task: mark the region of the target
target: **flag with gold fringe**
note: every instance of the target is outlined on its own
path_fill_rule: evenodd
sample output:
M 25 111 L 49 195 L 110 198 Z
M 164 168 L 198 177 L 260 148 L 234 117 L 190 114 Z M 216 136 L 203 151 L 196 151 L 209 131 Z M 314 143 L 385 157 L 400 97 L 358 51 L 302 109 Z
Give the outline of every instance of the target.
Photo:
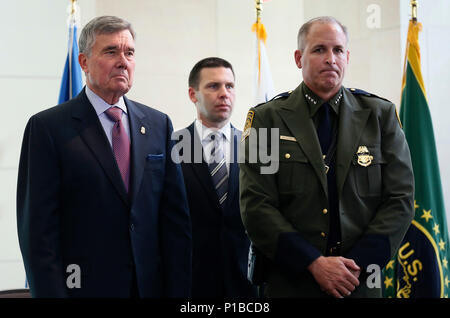
M 408 30 L 400 110 L 400 117 L 410 149 L 415 179 L 415 217 L 402 242 L 396 257 L 387 264 L 384 270 L 384 297 L 401 298 L 448 298 L 449 292 L 449 239 L 439 169 L 432 123 L 421 70 L 418 35 L 422 25 L 411 19 Z
M 260 1 L 257 5 L 257 20 L 252 26 L 252 31 L 256 33 L 256 45 L 255 88 L 255 105 L 269 100 L 275 96 L 275 92 L 266 50 L 266 46 L 267 33 L 265 27 L 261 21 L 259 14 L 261 10 L 261 4 Z

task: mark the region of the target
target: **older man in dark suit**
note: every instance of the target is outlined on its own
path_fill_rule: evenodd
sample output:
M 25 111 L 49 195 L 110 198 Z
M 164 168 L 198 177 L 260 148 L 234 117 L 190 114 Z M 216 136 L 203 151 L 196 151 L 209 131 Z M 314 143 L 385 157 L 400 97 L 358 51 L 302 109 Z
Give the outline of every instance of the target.
M 178 145 L 184 145 L 182 167 L 188 198 L 192 221 L 193 245 L 193 274 L 192 297 L 255 297 L 255 288 L 251 286 L 247 278 L 247 259 L 250 242 L 243 227 L 239 207 L 239 172 L 237 160 L 237 148 L 241 133 L 228 122 L 234 105 L 235 94 L 234 90 L 235 80 L 231 64 L 221 58 L 211 57 L 199 61 L 190 72 L 189 81 L 189 97 L 197 108 L 197 119 L 188 127 L 176 133 L 183 136 L 183 141 Z
M 20 160 L 17 195 L 17 216 L 19 240 L 31 292 L 33 297 L 189 297 L 191 284 L 191 227 L 181 169 L 170 157 L 173 144 L 171 140 L 172 124 L 167 115 L 124 97 L 132 85 L 135 62 L 134 31 L 129 23 L 117 17 L 104 16 L 94 19 L 85 26 L 80 37 L 79 62 L 86 76 L 86 87 L 77 97 L 65 103 L 41 112 L 31 117 L 25 130 Z

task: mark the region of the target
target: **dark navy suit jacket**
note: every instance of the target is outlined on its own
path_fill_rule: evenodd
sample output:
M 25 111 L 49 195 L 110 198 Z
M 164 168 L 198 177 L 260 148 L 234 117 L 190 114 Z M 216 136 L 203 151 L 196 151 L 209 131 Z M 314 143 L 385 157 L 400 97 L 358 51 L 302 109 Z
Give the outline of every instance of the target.
M 167 115 L 124 97 L 127 106 L 130 126 L 131 152 L 131 169 L 130 192 L 126 193 L 112 150 L 96 113 L 83 90 L 77 97 L 65 103 L 41 112 L 31 117 L 25 130 L 20 159 L 17 194 L 17 217 L 19 241 L 32 296 L 37 297 L 129 297 L 135 284 L 141 297 L 190 297 L 191 279 L 191 226 L 181 168 L 171 160 L 171 151 L 173 144 L 171 140 L 172 124 Z M 66 282 L 72 272 L 66 273 L 69 264 L 79 265 L 81 274 L 81 288 L 68 288 Z
M 190 137 L 189 143 L 191 152 L 188 162 L 181 163 L 186 187 L 192 223 L 193 249 L 193 265 L 192 298 L 251 297 L 256 296 L 256 290 L 247 279 L 247 262 L 250 243 L 242 223 L 239 205 L 239 169 L 237 160 L 238 156 L 237 150 L 241 136 L 241 132 L 233 127 L 231 128 L 232 144 L 232 162 L 229 167 L 228 196 L 223 210 L 220 206 L 218 198 L 211 179 L 207 164 L 203 158 L 201 142 L 194 125 L 194 124 L 174 134 Z M 193 158 L 197 149 L 197 158 Z M 181 157 L 185 153 L 181 150 Z

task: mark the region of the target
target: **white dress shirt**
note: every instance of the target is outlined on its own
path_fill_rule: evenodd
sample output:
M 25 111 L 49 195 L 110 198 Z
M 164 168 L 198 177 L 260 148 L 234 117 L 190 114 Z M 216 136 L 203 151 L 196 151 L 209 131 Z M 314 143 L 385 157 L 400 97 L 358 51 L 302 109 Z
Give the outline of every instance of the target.
M 210 136 L 212 133 L 217 132 L 222 133 L 220 138 L 219 143 L 222 148 L 226 162 L 227 170 L 229 174 L 229 169 L 231 154 L 231 124 L 227 123 L 225 126 L 218 130 L 209 128 L 203 125 L 200 120 L 195 119 L 195 128 L 199 136 L 200 136 L 203 149 L 204 158 L 206 162 L 210 161 L 211 154 L 211 150 L 213 146 L 213 142 L 211 141 Z

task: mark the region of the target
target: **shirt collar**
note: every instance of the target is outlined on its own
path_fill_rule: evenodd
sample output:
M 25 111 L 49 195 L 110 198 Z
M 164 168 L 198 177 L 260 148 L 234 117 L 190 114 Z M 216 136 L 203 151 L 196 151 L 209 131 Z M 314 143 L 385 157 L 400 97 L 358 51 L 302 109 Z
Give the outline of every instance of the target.
M 319 97 L 303 82 L 302 89 L 302 93 L 308 105 L 310 113 L 310 117 L 313 117 L 317 112 L 320 107 L 326 102 Z M 339 114 L 339 108 L 343 95 L 343 89 L 342 85 L 339 91 L 328 101 L 328 105 L 329 104 L 336 114 Z
M 115 106 L 121 108 L 123 112 L 127 114 L 127 108 L 125 104 L 123 96 L 121 96 L 116 104 L 112 105 L 109 104 L 96 94 L 86 85 L 86 94 L 88 98 L 95 110 L 97 114 L 97 116 L 99 116 L 111 107 Z
M 217 132 L 221 132 L 227 141 L 231 141 L 231 124 L 228 122 L 226 125 L 219 129 L 214 129 L 207 127 L 206 126 L 202 124 L 200 120 L 196 119 L 195 122 L 195 127 L 202 141 L 210 141 L 209 137 L 212 133 Z

